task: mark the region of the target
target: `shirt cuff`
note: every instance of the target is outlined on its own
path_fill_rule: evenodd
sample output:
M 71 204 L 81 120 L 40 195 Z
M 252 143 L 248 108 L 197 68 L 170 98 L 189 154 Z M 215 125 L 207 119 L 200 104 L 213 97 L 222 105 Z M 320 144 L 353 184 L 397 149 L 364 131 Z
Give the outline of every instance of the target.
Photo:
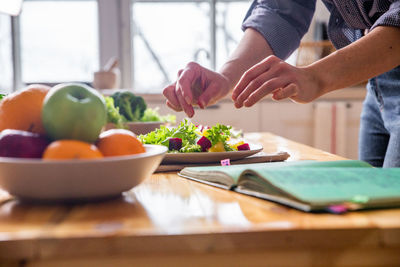
M 374 29 L 375 27 L 382 26 L 389 26 L 400 27 L 400 1 L 395 1 L 397 2 L 392 3 L 387 11 L 379 17 L 373 25 L 370 30 Z
M 276 56 L 284 60 L 288 58 L 298 47 L 303 36 L 307 31 L 314 12 L 315 4 L 311 1 L 310 6 L 301 6 L 293 4 L 290 8 L 279 10 L 262 3 L 258 4 L 258 1 L 254 1 L 243 22 L 242 26 L 242 30 L 246 30 L 247 28 L 251 28 L 259 32 L 266 40 Z

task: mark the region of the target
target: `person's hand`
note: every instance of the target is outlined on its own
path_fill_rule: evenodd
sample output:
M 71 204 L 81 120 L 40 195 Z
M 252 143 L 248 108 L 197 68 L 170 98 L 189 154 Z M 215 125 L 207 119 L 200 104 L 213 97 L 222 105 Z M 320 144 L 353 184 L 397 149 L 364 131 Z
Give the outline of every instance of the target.
M 166 103 L 170 108 L 176 111 L 184 111 L 188 117 L 192 117 L 194 113 L 193 105 L 197 105 L 202 109 L 215 103 L 229 92 L 230 88 L 230 84 L 228 78 L 219 73 L 207 69 L 194 62 L 191 62 L 183 69 L 179 71 L 177 81 L 163 89 L 163 95 L 167 98 Z
M 306 103 L 310 102 L 323 94 L 322 89 L 319 84 L 317 75 L 309 68 L 301 68 L 292 66 L 283 61 L 275 56 L 270 56 L 265 59 L 248 70 L 244 74 L 234 89 L 232 95 L 236 107 L 240 108 L 243 106 L 250 107 L 267 95 L 272 94 L 273 100 L 280 100 L 289 98 L 296 102 L 302 103 Z

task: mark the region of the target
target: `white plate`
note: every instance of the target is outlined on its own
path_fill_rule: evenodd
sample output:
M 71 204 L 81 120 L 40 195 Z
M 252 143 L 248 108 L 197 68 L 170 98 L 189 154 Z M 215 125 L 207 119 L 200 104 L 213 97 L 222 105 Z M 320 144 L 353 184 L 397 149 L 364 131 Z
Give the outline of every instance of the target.
M 245 158 L 252 155 L 262 151 L 263 147 L 257 144 L 250 144 L 250 150 L 237 151 L 223 152 L 207 152 L 185 153 L 167 153 L 163 159 L 162 164 L 181 163 L 212 163 L 219 162 L 224 159 L 236 160 Z
M 167 147 L 155 145 L 145 145 L 146 152 L 139 154 L 129 156 L 111 157 L 95 160 L 60 160 L 44 161 L 40 159 L 21 159 L 0 157 L 0 187 L 12 195 L 28 200 L 53 201 L 70 201 L 99 199 L 108 197 L 117 196 L 123 192 L 129 190 L 140 183 L 151 175 L 159 165 L 167 151 Z

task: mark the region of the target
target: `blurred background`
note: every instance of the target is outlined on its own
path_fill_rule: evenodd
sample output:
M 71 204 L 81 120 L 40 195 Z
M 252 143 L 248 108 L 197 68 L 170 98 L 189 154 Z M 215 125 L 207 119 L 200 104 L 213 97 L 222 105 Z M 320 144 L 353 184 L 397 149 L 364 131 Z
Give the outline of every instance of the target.
M 17 16 L 0 13 L 0 93 L 9 93 L 19 89 L 27 84 L 42 83 L 51 85 L 63 82 L 81 82 L 92 85 L 94 73 L 104 68 L 111 58 L 118 59 L 119 82 L 118 88 L 126 88 L 144 96 L 150 106 L 159 106 L 161 112 L 173 112 L 165 107 L 165 101 L 161 94 L 163 87 L 175 80 L 177 71 L 191 61 L 196 61 L 205 66 L 217 70 L 224 63 L 242 36 L 241 23 L 251 3 L 249 0 L 23 0 L 21 13 Z M 276 103 L 267 98 L 251 109 L 236 110 L 228 98 L 204 111 L 197 110 L 196 115 L 193 120 L 203 124 L 223 123 L 232 125 L 245 131 L 269 131 L 291 139 L 351 158 L 357 158 L 358 123 L 362 100 L 365 93 L 362 84 L 324 97 L 315 103 L 300 105 L 287 101 Z M 322 3 L 318 0 L 316 12 L 309 31 L 303 39 L 300 46 L 287 61 L 291 64 L 301 66 L 309 64 L 325 56 L 334 51 L 332 44 L 327 40 L 326 27 L 329 15 Z M 179 122 L 185 115 L 180 113 L 177 117 Z

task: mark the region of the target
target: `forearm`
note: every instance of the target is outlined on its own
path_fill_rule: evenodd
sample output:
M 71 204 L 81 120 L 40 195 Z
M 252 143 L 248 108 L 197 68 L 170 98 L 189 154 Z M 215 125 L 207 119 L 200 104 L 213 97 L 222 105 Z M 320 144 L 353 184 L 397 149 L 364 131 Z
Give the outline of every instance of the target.
M 247 70 L 254 65 L 259 62 L 266 57 L 273 54 L 273 52 L 269 45 L 262 35 L 255 30 L 249 28 L 245 31 L 244 35 L 239 44 L 226 63 L 222 67 L 219 72 L 223 75 L 229 80 L 230 86 L 231 91 L 246 70 Z
M 400 28 L 392 27 L 385 27 L 381 26 L 376 28 L 368 34 L 362 38 L 348 46 L 337 51 L 305 68 L 313 72 L 320 85 L 321 90 L 320 95 L 324 94 L 331 91 L 347 87 L 369 79 L 392 69 L 400 64 Z

